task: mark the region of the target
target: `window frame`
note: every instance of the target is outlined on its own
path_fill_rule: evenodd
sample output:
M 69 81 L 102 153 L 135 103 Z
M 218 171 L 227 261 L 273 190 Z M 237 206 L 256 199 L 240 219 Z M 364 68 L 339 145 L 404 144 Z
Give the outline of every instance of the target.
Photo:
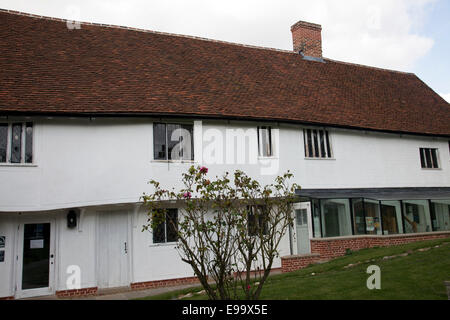
M 175 212 L 176 216 L 176 230 L 174 231 L 178 232 L 179 217 L 179 213 L 178 208 L 167 208 L 163 209 L 159 209 L 165 211 L 165 215 L 164 222 L 161 222 L 160 226 L 162 223 L 164 227 L 164 241 L 155 241 L 155 237 L 156 231 L 155 233 L 156 228 L 152 228 L 152 241 L 153 245 L 163 245 L 176 244 L 178 241 L 178 237 L 177 235 L 177 240 L 173 241 L 168 241 L 168 228 L 167 217 L 170 212 Z
M 257 126 L 257 133 L 258 153 L 258 157 L 261 158 L 271 158 L 275 157 L 274 148 L 273 136 L 272 131 L 272 126 Z M 261 143 L 262 143 L 262 133 L 260 133 L 260 129 L 268 130 L 269 149 L 270 151 L 268 155 L 264 155 L 262 151 L 263 151 Z
M 247 229 L 247 233 L 249 237 L 255 237 L 260 235 L 260 223 L 265 222 L 263 226 L 262 235 L 266 237 L 269 233 L 269 214 L 267 211 L 267 206 L 265 205 L 249 205 L 247 206 L 248 214 Z M 254 207 L 258 207 L 262 208 L 263 215 L 259 215 L 258 218 L 259 218 L 258 225 L 251 225 L 251 221 L 257 222 L 257 218 L 254 212 Z M 265 221 L 264 219 L 264 214 L 266 217 Z
M 153 130 L 152 131 L 153 144 L 152 145 L 153 150 L 152 155 L 152 162 L 178 162 L 182 163 L 186 162 L 191 163 L 195 161 L 194 130 L 194 123 L 190 122 L 184 122 L 162 121 L 156 121 L 152 123 Z M 192 128 L 191 151 L 191 159 L 169 159 L 169 150 L 168 129 L 168 125 L 189 126 Z M 165 125 L 165 159 L 155 159 L 155 125 L 159 125 Z
M 35 150 L 36 140 L 36 126 L 33 121 L 13 120 L 8 121 L 0 121 L 0 125 L 6 125 L 7 129 L 6 142 L 6 162 L 0 162 L 0 166 L 36 166 L 36 154 Z M 21 125 L 20 152 L 20 162 L 11 162 L 12 150 L 13 126 L 19 124 Z M 27 163 L 27 136 L 26 129 L 31 125 L 32 130 L 31 139 L 31 161 Z
M 421 147 L 419 147 L 419 159 L 420 161 L 421 169 L 426 170 L 440 170 L 441 168 L 441 163 L 439 153 L 439 148 Z M 428 165 L 430 161 L 431 167 L 428 166 Z M 427 156 L 429 156 L 429 160 L 428 158 Z M 429 152 L 429 154 L 426 153 Z
M 310 160 L 334 160 L 334 154 L 332 144 L 332 140 L 330 132 L 325 128 L 307 128 L 303 128 L 303 133 L 304 151 L 305 159 Z

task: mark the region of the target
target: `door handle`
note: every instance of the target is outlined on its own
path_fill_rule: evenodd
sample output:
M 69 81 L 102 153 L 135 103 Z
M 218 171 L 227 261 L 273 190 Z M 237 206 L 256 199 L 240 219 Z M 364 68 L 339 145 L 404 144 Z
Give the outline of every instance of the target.
M 124 251 L 126 255 L 127 253 L 127 242 L 124 242 Z

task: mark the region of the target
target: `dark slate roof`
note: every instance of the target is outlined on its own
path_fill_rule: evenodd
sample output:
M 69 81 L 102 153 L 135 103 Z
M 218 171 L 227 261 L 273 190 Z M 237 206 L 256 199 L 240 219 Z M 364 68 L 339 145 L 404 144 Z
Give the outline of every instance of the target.
M 450 136 L 450 105 L 413 74 L 351 64 L 325 59 L 325 63 L 305 60 L 301 55 L 291 52 L 160 33 L 123 27 L 83 23 L 80 29 L 69 30 L 64 20 L 35 16 L 2 10 L 0 14 L 0 114 L 109 115 L 173 115 L 282 121 L 397 132 Z

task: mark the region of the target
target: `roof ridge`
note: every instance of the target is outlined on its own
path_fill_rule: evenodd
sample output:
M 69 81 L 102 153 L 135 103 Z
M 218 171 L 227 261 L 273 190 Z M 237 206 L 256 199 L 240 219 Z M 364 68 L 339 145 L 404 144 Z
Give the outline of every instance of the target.
M 296 52 L 289 50 L 267 47 L 239 43 L 228 41 L 212 39 L 203 37 L 179 34 L 174 33 L 157 31 L 133 27 L 110 24 L 105 24 L 92 22 L 80 21 L 73 21 L 82 24 L 88 25 L 111 28 L 121 29 L 134 31 L 148 33 L 171 36 L 184 38 L 211 42 L 244 47 L 256 49 L 273 51 L 292 54 L 299 55 Z M 40 15 L 13 10 L 5 9 L 0 8 L 0 12 L 4 12 L 34 18 L 49 20 L 54 21 L 66 22 L 74 20 Z M 347 62 L 332 59 L 323 57 L 323 59 L 333 62 L 372 69 L 397 73 L 415 75 L 414 73 L 395 70 Z
M 133 27 L 117 25 L 113 24 L 106 24 L 93 22 L 81 21 L 76 21 L 68 19 L 45 16 L 39 15 L 18 11 L 0 8 L 0 13 L 3 12 L 12 14 L 41 19 L 55 21 L 64 22 L 73 21 L 82 25 L 88 25 L 111 28 L 121 29 L 140 32 L 157 34 L 191 39 L 212 42 L 245 47 L 257 49 L 267 50 L 280 52 L 294 54 L 299 54 L 291 50 L 288 50 L 276 48 L 245 44 L 222 40 L 212 39 L 203 37 L 188 35 L 166 32 L 152 30 Z
M 337 60 L 332 59 L 328 58 L 323 58 L 323 59 L 331 62 L 349 65 L 366 68 L 382 71 L 386 71 L 396 73 L 402 74 L 415 75 L 415 73 L 402 71 L 384 68 L 366 65 L 359 64 L 355 63 L 348 62 Z

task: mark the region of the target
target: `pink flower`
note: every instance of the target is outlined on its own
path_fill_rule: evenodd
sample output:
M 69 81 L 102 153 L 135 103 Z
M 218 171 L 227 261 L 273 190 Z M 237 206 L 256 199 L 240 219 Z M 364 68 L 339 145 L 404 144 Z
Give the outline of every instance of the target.
M 247 288 L 249 291 L 251 287 L 249 284 Z
M 185 192 L 183 195 L 184 198 L 190 199 L 191 197 L 191 193 L 189 192 Z
M 207 168 L 203 166 L 200 168 L 200 173 L 206 174 L 208 172 L 208 168 Z

